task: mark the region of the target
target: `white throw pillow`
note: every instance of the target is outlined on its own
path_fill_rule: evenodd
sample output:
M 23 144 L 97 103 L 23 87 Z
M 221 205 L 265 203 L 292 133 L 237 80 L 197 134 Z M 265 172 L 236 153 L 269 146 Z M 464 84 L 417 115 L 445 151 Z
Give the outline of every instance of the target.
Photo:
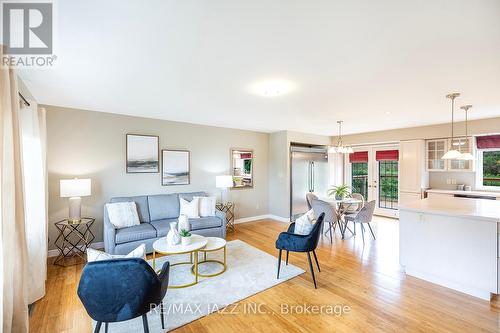
M 199 214 L 201 217 L 214 216 L 215 216 L 215 212 L 216 208 L 215 209 L 216 201 L 216 197 L 193 197 L 198 199 L 199 201 Z
M 307 212 L 300 217 L 296 219 L 294 233 L 300 235 L 309 235 L 313 228 L 315 221 L 314 213 L 312 209 L 311 210 Z
M 126 255 L 114 255 L 98 250 L 90 248 L 87 249 L 87 262 L 115 259 L 122 258 L 139 258 L 146 259 L 146 249 L 145 244 L 141 244 L 135 249 Z
M 141 224 L 137 212 L 136 202 L 117 202 L 115 203 L 110 203 L 106 204 L 106 208 L 108 213 L 109 221 L 118 229 L 128 227 Z
M 181 215 L 185 215 L 189 218 L 199 218 L 199 201 L 197 197 L 194 197 L 192 201 L 190 202 L 182 198 L 179 198 L 180 204 L 180 212 L 179 216 Z

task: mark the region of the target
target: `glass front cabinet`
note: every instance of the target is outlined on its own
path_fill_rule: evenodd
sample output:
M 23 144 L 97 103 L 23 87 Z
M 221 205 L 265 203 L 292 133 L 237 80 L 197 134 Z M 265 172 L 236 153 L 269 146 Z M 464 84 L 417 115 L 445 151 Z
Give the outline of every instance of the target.
M 440 139 L 436 140 L 430 140 L 426 141 L 427 155 L 426 165 L 427 171 L 446 171 L 446 161 L 440 158 L 444 155 L 447 144 L 447 139 Z
M 461 160 L 443 160 L 441 158 L 450 147 L 450 143 L 453 148 L 463 153 L 468 152 L 473 154 L 472 144 L 472 140 L 461 137 L 459 138 L 454 138 L 452 143 L 450 139 L 434 139 L 426 141 L 426 167 L 427 171 L 473 171 L 474 164 L 473 161 Z

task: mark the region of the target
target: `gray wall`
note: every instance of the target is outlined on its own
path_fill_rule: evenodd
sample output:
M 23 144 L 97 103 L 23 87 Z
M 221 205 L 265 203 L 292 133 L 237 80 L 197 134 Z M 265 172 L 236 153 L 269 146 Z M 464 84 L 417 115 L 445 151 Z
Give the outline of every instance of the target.
M 281 131 L 270 134 L 269 147 L 270 156 L 269 161 L 269 172 L 270 176 L 269 183 L 269 212 L 273 215 L 284 218 L 289 218 L 290 214 L 290 143 L 298 143 L 316 145 L 329 145 L 331 139 L 329 136 L 325 136 L 289 131 Z M 334 167 L 332 164 L 330 167 Z
M 254 187 L 250 189 L 230 190 L 229 199 L 236 202 L 236 218 L 240 218 L 268 214 L 268 148 L 269 134 L 167 121 L 80 110 L 50 106 L 46 106 L 47 112 L 47 148 L 49 199 L 49 236 L 51 249 L 57 234 L 53 223 L 68 216 L 67 199 L 59 197 L 59 180 L 64 178 L 87 177 L 92 179 L 92 195 L 82 199 L 82 214 L 98 218 L 94 227 L 97 242 L 102 240 L 102 218 L 103 206 L 111 197 L 116 196 L 196 191 L 206 191 L 220 197 L 220 191 L 215 188 L 215 176 L 230 173 L 230 147 L 248 148 L 254 150 Z M 186 149 L 191 151 L 191 184 L 183 186 L 161 186 L 159 173 L 153 174 L 126 174 L 125 169 L 125 137 L 127 133 L 158 135 L 160 139 L 160 149 Z

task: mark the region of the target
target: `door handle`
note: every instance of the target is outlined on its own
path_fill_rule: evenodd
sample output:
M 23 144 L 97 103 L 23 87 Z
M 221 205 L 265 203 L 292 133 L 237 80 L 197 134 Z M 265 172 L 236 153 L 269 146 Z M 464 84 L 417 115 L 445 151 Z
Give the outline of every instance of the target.
M 311 162 L 311 167 L 312 179 L 311 183 L 312 187 L 312 192 L 314 192 L 315 188 L 315 169 L 314 162 Z
M 307 180 L 308 184 L 307 183 L 308 187 L 308 191 L 310 191 L 310 162 L 308 162 L 308 173 L 307 177 L 308 176 Z

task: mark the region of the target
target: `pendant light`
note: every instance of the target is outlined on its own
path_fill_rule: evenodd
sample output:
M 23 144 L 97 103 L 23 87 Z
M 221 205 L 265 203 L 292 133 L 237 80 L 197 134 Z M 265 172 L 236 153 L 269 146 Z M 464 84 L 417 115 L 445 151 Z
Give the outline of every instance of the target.
M 460 93 L 452 93 L 445 96 L 451 100 L 451 103 L 452 118 L 451 127 L 451 139 L 449 149 L 441 158 L 447 160 L 458 159 L 462 154 L 457 150 L 453 149 L 454 133 L 454 102 L 455 98 L 460 96 Z
M 459 107 L 465 111 L 465 139 L 467 143 L 468 137 L 468 110 L 472 108 L 472 105 L 467 105 Z M 474 156 L 469 152 L 465 152 L 464 154 L 463 152 L 459 158 L 461 160 L 467 160 L 469 161 L 474 160 Z
M 353 153 L 353 149 L 352 147 L 348 147 L 343 145 L 343 141 L 341 132 L 341 128 L 343 121 L 337 121 L 337 122 L 339 125 L 339 134 L 337 140 L 336 146 L 332 147 L 330 147 L 329 152 L 332 153 L 341 153 L 348 154 Z

